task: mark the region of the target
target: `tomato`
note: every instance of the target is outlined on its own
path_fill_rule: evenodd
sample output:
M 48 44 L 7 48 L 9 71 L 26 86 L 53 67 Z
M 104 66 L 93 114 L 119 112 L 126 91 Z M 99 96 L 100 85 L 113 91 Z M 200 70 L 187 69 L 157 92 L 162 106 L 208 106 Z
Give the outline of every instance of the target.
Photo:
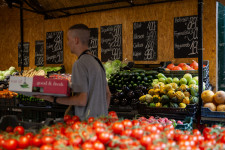
M 108 116 L 111 116 L 113 118 L 118 118 L 118 117 L 115 111 L 109 111 L 108 114 Z
M 8 132 L 13 132 L 13 127 L 11 126 L 7 126 L 6 131 L 6 132 L 10 133 Z
M 52 134 L 49 127 L 45 128 L 44 127 L 41 131 L 41 134 L 44 135 L 48 134 Z
M 93 144 L 90 142 L 84 142 L 81 147 L 82 147 L 83 150 L 94 150 Z
M 80 136 L 77 136 L 69 138 L 69 144 L 73 146 L 77 146 L 81 144 L 82 144 L 83 141 L 81 137 Z
M 197 129 L 193 129 L 192 132 L 194 135 L 201 135 L 201 132 Z
M 142 129 L 136 128 L 137 129 L 133 129 L 131 135 L 131 137 L 133 137 L 137 139 L 139 139 L 143 136 L 144 132 Z
M 45 144 L 41 146 L 40 149 L 41 150 L 53 150 L 53 147 L 51 145 Z
M 176 142 L 172 140 L 168 140 L 167 142 L 167 146 L 170 147 L 174 147 L 176 144 Z
M 158 124 L 154 124 L 154 126 L 156 126 L 158 130 L 163 131 L 164 128 L 162 124 L 156 123 Z
M 158 130 L 156 126 L 152 124 L 149 124 L 149 125 L 145 127 L 145 131 L 152 133 L 158 133 L 158 131 L 156 130 Z
M 126 119 L 122 121 L 122 125 L 123 124 L 125 129 L 128 128 L 132 128 L 132 121 L 131 121 L 127 119 Z
M 51 144 L 55 141 L 54 137 L 50 136 L 46 136 L 48 135 L 44 136 L 41 138 L 42 143 L 45 144 Z
M 95 117 L 94 119 L 94 117 L 89 117 L 88 120 L 89 125 L 90 123 L 94 122 Z
M 110 141 L 108 145 L 108 147 L 113 148 L 117 147 L 119 145 L 120 141 L 120 140 L 119 136 L 114 136 Z
M 104 144 L 99 141 L 95 141 L 93 144 L 93 148 L 96 150 L 105 150 L 105 148 Z
M 70 125 L 69 126 L 74 124 L 76 122 L 74 120 L 70 119 L 66 121 L 66 125 Z
M 38 135 L 37 135 L 33 137 L 31 141 L 32 145 L 38 147 L 40 147 L 42 144 L 41 137 L 40 139 Z
M 3 147 L 5 143 L 5 140 L 4 139 L 0 139 L 0 147 Z
M 191 146 L 181 145 L 179 146 L 179 150 L 192 150 L 192 147 Z
M 105 129 L 104 127 L 98 127 L 94 129 L 96 130 L 95 131 L 97 135 L 98 135 L 106 130 Z
M 65 115 L 64 118 L 64 122 L 66 122 L 71 119 L 71 116 L 69 115 Z
M 95 121 L 93 124 L 93 129 L 97 128 L 98 127 L 105 127 L 105 124 L 99 121 Z
M 9 139 L 4 141 L 6 142 L 3 144 L 3 148 L 7 149 L 8 150 L 15 150 L 16 149 L 18 145 L 18 141 L 15 139 Z
M 112 129 L 115 134 L 121 134 L 121 133 L 124 129 L 124 125 L 120 122 L 115 122 L 114 124 L 113 122 Z
M 160 138 L 160 135 L 158 134 L 151 134 L 149 135 L 153 141 Z
M 216 139 L 217 136 L 216 133 L 212 133 L 214 134 L 204 134 L 205 141 L 206 140 L 212 140 Z
M 119 147 L 122 149 L 126 149 L 132 145 L 133 141 L 131 138 L 126 138 L 124 139 L 120 139 L 120 142 Z
M 159 145 L 151 145 L 151 144 L 147 146 L 146 150 L 162 150 L 162 147 Z
M 13 131 L 15 134 L 24 135 L 24 128 L 21 126 L 16 126 Z
M 25 149 L 26 148 L 30 145 L 30 139 L 26 136 L 21 136 L 18 141 L 18 144 L 19 148 Z
M 188 140 L 193 141 L 196 145 L 198 142 L 198 137 L 195 135 L 189 135 Z
M 140 124 L 141 123 L 137 120 L 132 120 L 133 127 L 134 126 L 139 126 Z
M 164 129 L 165 130 L 174 130 L 174 126 L 171 124 L 169 124 L 165 126 Z
M 77 122 L 76 122 L 70 127 L 74 130 L 79 130 L 81 126 L 81 122 L 79 121 Z
M 142 136 L 140 140 L 140 144 L 145 147 L 146 147 L 153 142 L 152 141 L 152 140 L 150 136 Z
M 72 120 L 76 121 L 74 122 L 80 121 L 80 118 L 79 117 L 75 115 L 75 116 L 72 117 Z
M 31 132 L 29 132 L 24 135 L 30 140 L 34 137 L 34 134 Z
M 121 132 L 121 136 L 128 136 L 129 137 L 132 133 L 132 129 L 126 129 Z
M 225 143 L 225 135 L 222 135 L 220 139 L 221 144 L 222 143 Z
M 174 138 L 176 141 L 187 140 L 188 139 L 188 135 L 184 134 L 176 134 L 175 133 Z
M 58 150 L 62 149 L 62 146 L 66 147 L 68 144 L 68 140 L 62 139 L 60 139 L 56 141 L 53 143 L 53 148 L 54 150 Z
M 105 143 L 109 142 L 110 138 L 110 133 L 108 132 L 104 132 L 100 133 L 98 137 L 99 141 L 103 143 L 103 144 L 107 144 Z

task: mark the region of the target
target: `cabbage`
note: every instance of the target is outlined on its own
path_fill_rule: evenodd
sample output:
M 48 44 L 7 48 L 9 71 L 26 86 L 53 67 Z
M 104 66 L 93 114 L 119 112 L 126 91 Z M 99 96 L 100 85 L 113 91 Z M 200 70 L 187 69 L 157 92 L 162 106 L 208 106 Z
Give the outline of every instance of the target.
M 15 70 L 15 67 L 11 66 L 8 70 L 11 72 Z
M 11 72 L 8 70 L 4 72 L 4 76 L 6 76 L 10 75 Z
M 112 62 L 112 66 L 118 68 L 120 68 L 121 64 L 121 61 L 119 60 L 115 60 Z
M 5 79 L 4 76 L 0 76 L 0 81 L 1 81 Z
M 108 61 L 108 63 L 107 61 L 104 65 L 105 69 L 111 68 L 112 64 L 111 66 L 111 62 Z

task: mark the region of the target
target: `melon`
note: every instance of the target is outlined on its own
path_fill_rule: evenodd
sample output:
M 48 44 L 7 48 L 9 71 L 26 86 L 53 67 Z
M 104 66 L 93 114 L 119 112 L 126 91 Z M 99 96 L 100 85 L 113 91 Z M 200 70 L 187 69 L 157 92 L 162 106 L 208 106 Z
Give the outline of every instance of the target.
M 225 92 L 223 91 L 217 91 L 214 96 L 215 97 L 213 97 L 215 102 L 218 104 L 225 104 Z
M 203 103 L 209 103 L 213 101 L 214 93 L 214 92 L 210 90 L 206 90 L 202 92 L 201 97 L 203 101 Z
M 210 109 L 212 111 L 216 111 L 217 108 L 215 104 L 213 103 L 207 103 L 203 105 L 205 106 L 203 107 L 206 107 Z

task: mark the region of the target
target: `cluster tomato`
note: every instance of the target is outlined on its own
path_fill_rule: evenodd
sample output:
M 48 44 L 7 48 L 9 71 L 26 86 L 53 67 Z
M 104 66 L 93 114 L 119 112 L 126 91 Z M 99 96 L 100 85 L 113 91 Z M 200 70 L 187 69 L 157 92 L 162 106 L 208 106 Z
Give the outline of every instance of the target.
M 159 123 L 148 123 L 144 121 L 124 119 L 119 121 L 116 112 L 111 111 L 107 117 L 103 117 L 97 118 L 91 117 L 86 121 L 81 121 L 79 117 L 66 115 L 64 118 L 64 123 L 57 123 L 51 126 L 42 129 L 36 134 L 30 132 L 26 133 L 21 125 L 14 128 L 9 126 L 3 134 L 0 134 L 0 149 L 12 150 L 17 149 L 30 149 L 34 150 L 38 149 L 43 150 L 55 150 L 68 149 L 81 150 L 79 149 L 88 150 L 95 150 L 116 149 L 134 149 L 159 150 L 163 149 L 174 150 L 202 150 L 218 148 L 219 149 L 225 149 L 225 128 L 216 125 L 210 128 L 208 127 L 204 128 L 203 133 L 196 129 L 189 131 L 175 130 L 172 124 L 163 125 Z

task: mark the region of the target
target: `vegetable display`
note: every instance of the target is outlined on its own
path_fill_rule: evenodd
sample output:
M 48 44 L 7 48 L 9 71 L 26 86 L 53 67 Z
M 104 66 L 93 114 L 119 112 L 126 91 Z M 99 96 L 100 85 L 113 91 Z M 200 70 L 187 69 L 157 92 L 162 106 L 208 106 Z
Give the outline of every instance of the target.
M 42 128 L 38 133 L 26 132 L 22 126 L 17 126 L 14 128 L 8 126 L 6 131 L 2 131 L 0 135 L 0 148 L 8 150 L 17 149 L 38 149 L 59 150 L 63 149 L 68 150 L 72 149 L 95 150 L 103 150 L 107 149 L 111 150 L 115 149 L 144 150 L 144 149 L 149 150 L 165 149 L 174 150 L 189 150 L 225 149 L 225 128 L 217 125 L 204 128 L 203 133 L 196 129 L 189 131 L 176 130 L 172 124 L 167 124 L 163 125 L 160 123 L 143 121 L 144 118 L 131 120 L 127 119 L 122 120 L 118 120 L 117 116 L 115 112 L 109 112 L 109 116 L 96 118 L 91 117 L 84 121 L 80 121 L 79 117 L 66 115 L 64 118 L 65 123 L 58 122 L 58 123 Z

